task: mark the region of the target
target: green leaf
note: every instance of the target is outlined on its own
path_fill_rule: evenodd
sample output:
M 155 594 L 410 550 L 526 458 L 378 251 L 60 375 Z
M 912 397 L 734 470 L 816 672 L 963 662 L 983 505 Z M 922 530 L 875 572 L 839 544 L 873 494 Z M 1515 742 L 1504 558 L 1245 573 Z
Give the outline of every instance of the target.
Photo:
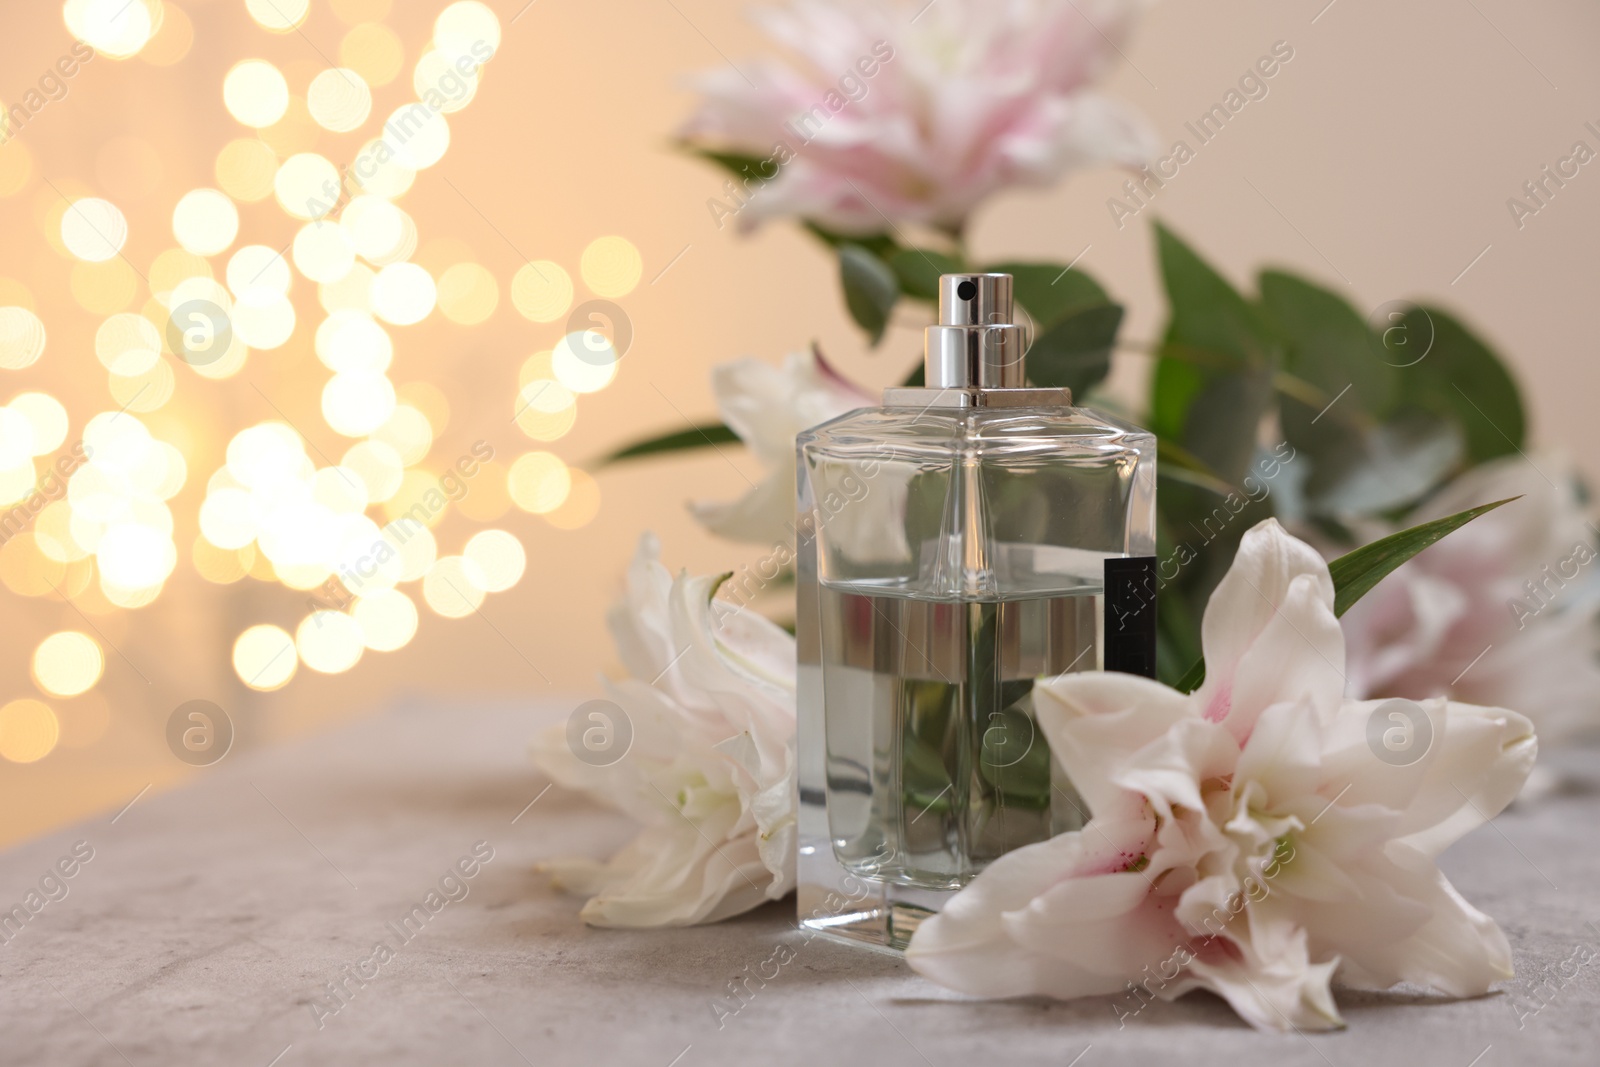
M 1402 390 L 1420 404 L 1457 419 L 1465 435 L 1467 460 L 1474 465 L 1523 449 L 1527 424 L 1518 386 L 1501 360 L 1456 318 L 1436 308 L 1418 306 L 1405 315 L 1400 326 L 1414 345 L 1432 341 L 1416 364 L 1399 369 Z
M 1341 448 L 1314 453 L 1312 473 L 1305 486 L 1309 513 L 1321 517 L 1375 515 L 1417 502 L 1444 481 L 1460 462 L 1463 450 L 1461 428 L 1453 421 L 1419 409 L 1408 409 L 1392 420 L 1364 432 L 1352 432 Z
M 1110 370 L 1112 350 L 1124 313 L 1119 305 L 1106 304 L 1086 308 L 1059 321 L 1035 340 L 1027 355 L 1028 378 L 1037 386 L 1071 389 L 1075 398 L 1080 398 L 1106 377 Z
M 887 260 L 899 247 L 894 238 L 886 233 L 859 235 L 842 234 L 828 229 L 816 223 L 808 221 L 803 224 L 805 229 L 831 248 L 836 249 L 847 244 L 855 245 L 866 249 L 879 258 Z
M 659 454 L 713 446 L 726 443 L 738 443 L 740 439 L 732 430 L 720 423 L 693 426 L 689 429 L 635 442 L 601 459 L 597 466 L 604 466 L 619 461 Z
M 1271 396 L 1271 376 L 1281 346 L 1261 316 L 1225 278 L 1168 229 L 1157 223 L 1156 235 L 1163 280 L 1170 306 L 1170 316 L 1152 381 L 1151 426 L 1158 436 L 1182 443 L 1226 480 L 1241 481 L 1251 456 L 1259 425 Z M 1196 351 L 1215 357 L 1215 368 L 1198 366 L 1191 355 Z M 1168 358 L 1167 351 L 1182 352 L 1182 358 Z
M 1497 501 L 1397 532 L 1340 557 L 1328 564 L 1335 590 L 1334 614 L 1339 618 L 1383 579 L 1403 564 L 1450 533 L 1476 518 L 1521 497 L 1513 497 Z M 1204 681 L 1205 665 L 1203 659 L 1189 669 L 1175 687 L 1183 692 L 1192 692 Z
M 857 244 L 843 244 L 838 247 L 840 274 L 848 308 L 853 318 L 868 334 L 873 346 L 880 342 L 887 326 L 891 312 L 900 294 L 899 282 L 890 267 L 871 251 Z
M 1083 271 L 1056 264 L 1020 262 L 1004 262 L 982 268 L 985 272 L 1012 274 L 1014 297 L 1030 314 L 1041 331 L 1084 309 L 1109 303 L 1109 298 L 1100 284 Z
M 754 155 L 717 151 L 690 145 L 686 147 L 691 154 L 720 166 L 735 176 L 742 178 L 748 176 L 761 181 L 761 169 L 768 159 Z
M 1166 337 L 1166 341 L 1234 356 L 1238 366 L 1267 366 L 1278 345 L 1259 314 L 1236 289 L 1218 272 L 1166 227 L 1158 223 L 1156 229 L 1163 280 L 1171 307 L 1171 318 Z
M 942 274 L 961 272 L 962 266 L 956 259 L 938 252 L 914 248 L 898 250 L 888 257 L 888 263 L 897 278 L 901 292 L 911 298 L 937 303 L 939 279 Z
M 1521 497 L 1512 497 L 1490 503 L 1395 533 L 1338 558 L 1329 565 L 1335 588 L 1335 616 L 1341 616 L 1384 577 L 1428 547 L 1473 519 Z
M 925 362 L 919 361 L 902 383 L 902 387 L 924 387 L 926 383 L 925 374 Z
M 1384 360 L 1381 344 L 1358 312 L 1338 294 L 1296 276 L 1280 271 L 1263 271 L 1259 278 L 1262 306 L 1287 341 L 1286 369 L 1301 379 L 1314 384 L 1339 405 L 1378 415 L 1386 415 L 1394 409 L 1399 391 L 1396 369 Z M 1321 414 L 1321 409 L 1305 412 L 1306 421 Z M 1336 408 L 1328 408 L 1327 422 L 1335 419 Z M 1289 438 L 1299 447 L 1309 447 L 1309 443 Z

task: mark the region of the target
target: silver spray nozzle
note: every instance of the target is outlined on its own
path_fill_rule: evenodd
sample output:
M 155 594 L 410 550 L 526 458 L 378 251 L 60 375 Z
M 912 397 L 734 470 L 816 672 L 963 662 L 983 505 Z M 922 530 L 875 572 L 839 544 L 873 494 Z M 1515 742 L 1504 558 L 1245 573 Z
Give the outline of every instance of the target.
M 926 328 L 925 375 L 927 387 L 949 389 L 979 389 L 1022 388 L 1025 383 L 1025 331 L 1013 320 L 1013 278 L 1007 274 L 949 274 L 941 276 L 939 287 L 940 323 Z

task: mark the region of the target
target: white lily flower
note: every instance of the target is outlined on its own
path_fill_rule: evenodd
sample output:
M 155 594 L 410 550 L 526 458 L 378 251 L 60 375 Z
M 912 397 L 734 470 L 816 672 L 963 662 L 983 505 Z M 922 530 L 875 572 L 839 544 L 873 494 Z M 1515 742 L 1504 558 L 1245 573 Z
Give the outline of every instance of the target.
M 838 374 L 816 351 L 790 354 L 779 368 L 749 357 L 719 365 L 713 372 L 713 388 L 721 416 L 768 471 L 761 483 L 735 502 L 714 504 L 698 503 L 690 506 L 695 517 L 713 533 L 735 541 L 759 543 L 770 546 L 792 544 L 795 536 L 795 440 L 799 433 L 855 409 L 876 405 L 877 399 Z
M 647 533 L 628 572 L 625 594 L 607 618 L 629 678 L 607 683 L 608 694 L 632 726 L 632 746 L 622 758 L 602 767 L 580 758 L 569 745 L 565 723 L 533 741 L 533 761 L 559 784 L 585 792 L 644 824 L 638 836 L 608 861 L 572 860 L 547 865 L 559 885 L 590 898 L 580 915 L 596 926 L 669 926 L 716 922 L 788 894 L 795 885 L 795 654 L 793 637 L 767 620 L 713 598 L 721 578 L 672 576 L 658 560 L 659 542 Z
M 1386 727 L 1386 702 L 1344 701 L 1344 647 L 1327 566 L 1313 549 L 1268 519 L 1247 533 L 1232 567 L 1210 600 L 1202 625 L 1208 680 L 1190 696 L 1137 676 L 1108 673 L 1068 674 L 1035 687 L 1040 730 L 1093 814 L 1086 829 L 1012 852 L 990 866 L 915 934 L 907 954 L 913 968 L 941 984 L 980 996 L 1125 994 L 1112 1008 L 1125 1018 L 1156 997 L 1171 999 L 1197 987 L 1218 993 L 1249 1023 L 1266 1030 L 1318 1030 L 1341 1026 L 1330 983 L 1374 990 L 1409 981 L 1457 996 L 1479 995 L 1512 973 L 1508 943 L 1495 923 L 1461 898 L 1434 863 L 1443 848 L 1506 807 L 1526 779 L 1537 752 L 1531 724 L 1518 713 L 1433 699 L 1416 706 L 1418 752 L 1397 756 L 1371 741 L 1374 715 Z

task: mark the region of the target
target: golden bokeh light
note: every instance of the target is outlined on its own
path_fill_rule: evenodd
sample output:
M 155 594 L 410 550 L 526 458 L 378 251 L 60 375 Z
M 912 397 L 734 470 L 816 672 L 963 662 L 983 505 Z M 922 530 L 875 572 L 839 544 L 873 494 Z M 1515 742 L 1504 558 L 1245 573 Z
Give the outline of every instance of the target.
M 355 70 L 369 85 L 381 87 L 390 84 L 400 72 L 404 63 L 404 48 L 400 38 L 391 28 L 376 22 L 365 22 L 354 26 L 344 35 L 339 47 L 339 60 L 342 67 Z
M 486 579 L 477 563 L 460 556 L 438 558 L 423 580 L 423 598 L 431 610 L 445 618 L 463 618 L 476 612 L 484 600 Z
M 109 314 L 127 308 L 136 298 L 140 280 L 128 263 L 119 257 L 102 262 L 81 261 L 73 264 L 69 280 L 69 289 L 75 300 L 85 311 L 100 315 Z
M 408 326 L 422 321 L 432 312 L 438 296 L 434 280 L 424 268 L 412 263 L 400 262 L 383 267 L 377 274 L 372 284 L 370 295 L 371 308 L 378 318 L 395 325 Z
M 266 304 L 241 303 L 236 306 L 231 317 L 231 324 L 235 337 L 249 347 L 264 350 L 277 349 L 288 341 L 294 330 L 297 320 L 293 305 L 287 298 L 279 297 Z
M 434 435 L 433 428 L 425 415 L 413 406 L 397 404 L 383 424 L 371 431 L 372 440 L 386 445 L 396 453 L 406 467 L 414 466 L 425 459 L 432 446 Z
M 396 410 L 396 396 L 392 382 L 380 372 L 357 371 L 337 373 L 326 383 L 322 393 L 321 407 L 324 418 L 330 428 L 345 437 L 360 437 L 372 433 L 386 423 Z
M 37 361 L 45 349 L 46 335 L 44 324 L 33 311 L 21 306 L 2 306 L 0 310 L 0 369 L 17 370 L 30 366 Z
M 259 129 L 271 126 L 283 117 L 289 106 L 289 90 L 287 81 L 281 72 L 271 63 L 261 59 L 250 59 L 236 64 L 224 78 L 223 89 L 224 104 L 230 114 L 243 125 Z
M 378 652 L 391 652 L 402 648 L 412 640 L 418 629 L 419 615 L 415 604 L 406 594 L 395 589 L 374 591 L 359 598 L 352 607 L 352 614 L 367 649 Z
M 596 392 L 604 388 L 614 380 L 618 371 L 619 358 L 608 339 L 597 330 L 583 330 L 568 334 L 561 339 L 551 353 L 552 368 L 556 378 L 564 385 L 575 392 L 582 393 Z
M 499 49 L 501 41 L 501 29 L 499 21 L 491 8 L 478 0 L 461 0 L 448 6 L 436 18 L 433 38 L 436 47 L 451 58 L 469 56 L 481 62 L 489 57 L 479 53 L 486 48 L 490 56 Z
M 214 168 L 214 174 L 221 189 L 233 199 L 249 203 L 259 202 L 272 194 L 278 159 L 272 148 L 259 138 L 240 138 L 229 142 L 218 154 Z
M 586 472 L 578 469 L 571 469 L 569 491 L 562 504 L 542 517 L 551 525 L 562 530 L 576 530 L 586 525 L 597 516 L 601 503 L 601 491 L 595 479 Z
M 522 578 L 526 568 L 526 554 L 520 541 L 512 534 L 504 530 L 491 529 L 478 532 L 468 541 L 463 551 L 464 558 L 478 566 L 483 578 L 483 587 L 486 592 L 497 593 L 511 589 Z
M 469 73 L 464 73 L 457 65 L 457 58 L 436 49 L 427 52 L 418 60 L 413 73 L 413 88 L 418 97 L 429 102 L 445 114 L 461 111 L 471 102 L 479 86 L 478 67 L 468 64 Z M 475 58 L 467 56 L 474 63 L 478 62 Z
M 413 102 L 394 111 L 385 123 L 386 129 L 409 131 L 409 135 L 397 146 L 390 145 L 398 163 L 413 170 L 422 170 L 434 165 L 442 159 L 450 144 L 450 124 L 444 115 L 421 103 Z
M 157 299 L 170 305 L 171 294 L 186 280 L 194 278 L 211 279 L 213 273 L 207 260 L 179 247 L 163 251 L 155 257 L 148 274 L 150 289 Z
M 383 265 L 395 261 L 395 253 L 406 246 L 408 233 L 406 213 L 383 198 L 373 195 L 360 195 L 351 200 L 340 215 L 340 223 L 349 236 L 356 253 L 375 265 Z M 415 229 L 413 224 L 410 229 L 411 251 L 415 249 Z
M 0 407 L 0 469 L 26 468 L 24 484 L 31 485 L 33 474 L 31 460 L 38 452 L 35 446 L 33 425 L 26 415 L 8 407 Z
M 557 440 L 570 431 L 577 418 L 577 404 L 575 394 L 559 381 L 548 379 L 535 379 L 522 387 L 517 395 L 514 419 L 519 429 L 533 440 L 548 441 Z
M 320 610 L 309 614 L 300 624 L 296 633 L 296 647 L 301 661 L 311 669 L 323 674 L 338 674 L 349 670 L 358 663 L 365 649 L 360 627 L 351 616 L 336 611 Z
M 191 553 L 193 565 L 202 578 L 214 584 L 227 585 L 241 580 L 250 572 L 247 560 L 253 553 L 253 549 L 247 547 L 243 549 L 229 549 L 218 547 L 203 534 L 195 539 Z
M 53 452 L 63 444 L 69 429 L 69 419 L 65 407 L 51 395 L 40 392 L 25 392 L 13 398 L 5 409 L 24 420 L 30 427 L 32 454 L 38 456 Z M 0 452 L 4 452 L 4 445 L 0 443 Z
M 319 325 L 315 334 L 314 349 L 320 361 L 331 370 L 341 373 L 381 373 L 389 368 L 393 355 L 393 344 L 386 331 L 367 314 L 356 310 L 340 310 L 334 312 Z
M 265 29 L 277 33 L 288 33 L 299 27 L 305 20 L 309 12 L 310 0 L 245 0 L 245 7 L 252 18 Z
M 319 286 L 319 301 L 329 314 L 342 310 L 353 310 L 365 314 L 371 310 L 370 293 L 377 273 L 364 264 L 356 262 L 345 276 L 337 281 Z
M 97 329 L 94 343 L 97 359 L 112 373 L 128 377 L 139 375 L 150 371 L 160 359 L 163 341 L 160 332 L 153 323 L 141 315 L 128 313 L 110 315 Z
M 400 401 L 422 413 L 426 419 L 434 437 L 438 437 L 450 423 L 450 408 L 448 400 L 440 390 L 426 381 L 412 381 L 400 386 L 397 391 Z
M 72 697 L 88 691 L 99 681 L 105 666 L 104 655 L 98 643 L 89 635 L 76 631 L 63 631 L 51 635 L 38 645 L 32 657 L 32 672 L 35 682 L 44 693 L 58 697 Z
M 174 66 L 185 58 L 192 47 L 194 39 L 194 28 L 192 22 L 184 11 L 169 0 L 161 5 L 163 14 L 159 28 L 149 42 L 139 53 L 141 59 L 155 66 L 164 67 Z
M 230 259 L 226 269 L 226 281 L 235 298 L 241 305 L 265 307 L 275 304 L 288 295 L 292 282 L 292 274 L 289 263 L 278 250 L 262 245 L 247 245 L 237 250 Z
M 625 238 L 618 236 L 607 236 L 596 239 L 585 248 L 580 261 L 580 273 L 587 287 L 599 296 L 613 299 L 625 296 L 636 288 L 642 274 L 642 258 L 636 247 Z
M 388 518 L 397 522 L 403 519 L 430 527 L 437 526 L 449 514 L 449 508 L 433 506 L 442 496 L 437 475 L 421 469 L 405 470 L 399 489 L 384 504 L 384 511 Z
M 481 324 L 491 317 L 499 302 L 499 289 L 495 277 L 484 267 L 475 263 L 456 263 L 444 271 L 438 281 L 438 306 L 446 318 L 456 324 L 469 326 Z
M 348 190 L 353 193 L 366 193 L 392 200 L 404 195 L 412 186 L 417 172 L 403 160 L 383 138 L 368 140 L 355 154 L 346 174 Z
M 60 233 L 62 242 L 69 252 L 82 261 L 101 262 L 119 255 L 128 237 L 128 226 L 125 216 L 113 203 L 100 198 L 84 198 L 71 203 L 61 216 Z
M 355 263 L 355 249 L 345 228 L 337 222 L 320 220 L 307 223 L 297 234 L 293 244 L 293 257 L 295 265 L 305 277 L 320 284 L 336 283 L 347 275 Z
M 328 214 L 339 198 L 340 180 L 338 169 L 327 159 L 315 153 L 303 152 L 284 160 L 274 178 L 274 190 L 280 206 L 294 218 L 305 220 L 319 219 Z
M 567 313 L 572 305 L 574 290 L 571 278 L 560 265 L 547 260 L 529 262 L 517 270 L 511 284 L 511 301 L 522 315 L 531 321 L 542 323 L 555 321 Z
M 369 86 L 357 71 L 347 68 L 331 68 L 320 73 L 311 81 L 306 97 L 308 109 L 315 122 L 323 128 L 332 132 L 348 132 L 359 128 L 369 117 L 372 106 L 372 95 Z
M 272 691 L 283 687 L 295 676 L 299 662 L 294 639 L 281 627 L 268 624 L 259 624 L 246 629 L 235 642 L 232 657 L 233 666 L 237 676 L 247 687 L 260 691 Z
M 124 59 L 137 54 L 149 41 L 158 28 L 163 6 L 159 0 L 67 0 L 63 9 L 63 19 L 74 36 L 109 58 Z
M 398 453 L 388 445 L 377 441 L 363 441 L 352 446 L 340 461 L 341 466 L 354 472 L 364 486 L 369 500 L 377 504 L 391 500 L 400 489 L 405 472 L 405 468 Z
M 240 220 L 237 208 L 225 194 L 217 190 L 201 188 L 187 193 L 178 202 L 173 212 L 172 227 L 175 238 L 180 246 L 191 253 L 205 257 L 217 255 L 232 245 L 238 234 Z
M 42 702 L 32 699 L 20 699 L 0 707 L 0 757 L 15 763 L 31 763 L 43 758 L 55 748 L 60 735 L 59 723 L 53 710 Z
M 507 474 L 507 489 L 512 501 L 522 510 L 535 514 L 545 514 L 558 508 L 566 499 L 572 484 L 571 472 L 563 461 L 552 453 L 535 451 L 521 455 L 513 463 Z

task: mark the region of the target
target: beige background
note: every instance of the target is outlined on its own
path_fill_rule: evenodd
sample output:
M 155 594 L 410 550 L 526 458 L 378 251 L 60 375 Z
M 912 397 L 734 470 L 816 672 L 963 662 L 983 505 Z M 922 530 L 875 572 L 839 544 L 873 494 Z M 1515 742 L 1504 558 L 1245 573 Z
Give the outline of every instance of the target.
M 1157 212 L 1239 281 L 1266 263 L 1288 264 L 1343 289 L 1363 310 L 1403 296 L 1455 306 L 1510 358 L 1525 388 L 1537 444 L 1566 447 L 1592 475 L 1600 458 L 1593 334 L 1600 163 L 1590 165 L 1519 231 L 1505 202 L 1580 139 L 1600 149 L 1583 122 L 1600 119 L 1600 9 L 1575 0 L 1524 7 L 1505 0 L 1276 0 L 1158 4 L 1148 15 L 1109 86 L 1147 112 L 1166 146 L 1225 92 L 1277 40 L 1294 47 L 1294 60 L 1158 196 L 1155 204 L 1119 231 L 1105 206 L 1124 176 L 1105 170 L 1076 175 L 1058 189 L 1004 195 L 980 212 L 971 239 L 979 257 L 1075 258 L 1130 306 L 1129 338 L 1150 338 L 1162 320 L 1146 222 Z M 622 234 L 643 251 L 645 284 L 623 300 L 637 337 L 614 386 L 582 401 L 577 426 L 554 450 L 576 465 L 634 437 L 712 416 L 707 369 L 744 353 L 773 360 L 816 339 L 846 372 L 876 387 L 900 376 L 915 356 L 918 324 L 908 319 L 871 355 L 845 317 L 829 258 L 792 226 L 777 223 L 748 239 L 715 227 L 706 205 L 722 176 L 671 149 L 671 134 L 693 104 L 687 74 L 767 49 L 736 0 L 537 0 L 515 19 L 523 0 L 492 0 L 506 35 L 475 102 L 452 120 L 452 148 L 401 201 L 428 242 L 450 238 L 507 283 L 524 256 L 575 265 L 584 246 L 598 235 Z M 695 570 L 728 569 L 761 553 L 709 539 L 684 515 L 685 500 L 733 497 L 758 473 L 743 456 L 710 454 L 605 471 L 598 519 L 572 533 L 514 511 L 499 524 L 522 537 L 531 562 L 520 586 L 485 603 L 485 617 L 448 622 L 426 612 L 416 642 L 331 679 L 303 670 L 284 691 L 256 697 L 239 688 L 225 659 L 234 634 L 253 621 L 295 626 L 304 596 L 249 582 L 222 590 L 179 576 L 154 608 L 96 620 L 114 646 L 97 699 L 109 701 L 112 725 L 99 742 L 25 766 L 0 764 L 0 842 L 26 836 L 192 774 L 166 752 L 162 730 L 170 709 L 193 696 L 215 699 L 233 712 L 244 744 L 314 731 L 403 697 L 439 706 L 588 692 L 613 659 L 600 617 L 641 529 L 661 533 L 668 562 Z M 0 202 L 0 274 L 27 282 L 52 337 L 43 361 L 24 372 L 0 372 L 0 397 L 44 386 L 69 403 L 74 429 L 110 403 L 91 345 L 96 321 L 67 296 L 68 263 L 46 244 L 39 219 L 56 196 L 39 177 L 104 194 L 96 159 L 109 139 L 134 134 L 158 149 L 160 181 L 144 199 L 119 202 L 131 220 L 130 258 L 144 264 L 170 243 L 170 208 L 185 190 L 210 183 L 217 148 L 242 132 L 221 107 L 222 73 L 249 55 L 314 74 L 347 28 L 318 0 L 302 33 L 272 36 L 248 20 L 242 0 L 179 0 L 196 25 L 197 45 L 176 68 L 96 59 L 23 133 L 37 167 L 27 190 Z M 432 380 L 447 392 L 454 414 L 433 455 L 446 460 L 485 437 L 505 460 L 532 446 L 510 423 L 518 365 L 561 333 L 518 317 L 504 296 L 488 324 L 462 329 L 435 317 L 397 334 L 396 381 Z M 151 425 L 192 439 L 189 488 L 174 503 L 181 549 L 193 540 L 199 493 L 232 430 L 274 416 L 253 382 L 329 453 L 346 447 L 316 417 L 323 372 L 308 348 L 317 317 L 304 311 L 294 340 L 222 385 L 180 375 L 179 396 Z M 71 43 L 56 3 L 6 0 L 0 55 L 0 99 L 13 100 Z M 34 693 L 26 659 L 45 633 L 82 624 L 72 607 L 0 593 L 0 702 Z M 407 73 L 378 96 L 376 115 L 397 107 L 441 2 L 405 0 L 386 18 L 407 44 Z M 283 243 L 295 228 L 271 202 L 245 207 L 240 243 Z M 456 552 L 476 526 L 458 515 L 436 530 L 443 552 Z M 1117 389 L 1136 397 L 1144 357 L 1125 354 L 1115 377 Z M 348 156 L 357 139 L 325 137 L 330 154 Z M 297 305 L 312 304 L 308 285 L 297 279 Z

